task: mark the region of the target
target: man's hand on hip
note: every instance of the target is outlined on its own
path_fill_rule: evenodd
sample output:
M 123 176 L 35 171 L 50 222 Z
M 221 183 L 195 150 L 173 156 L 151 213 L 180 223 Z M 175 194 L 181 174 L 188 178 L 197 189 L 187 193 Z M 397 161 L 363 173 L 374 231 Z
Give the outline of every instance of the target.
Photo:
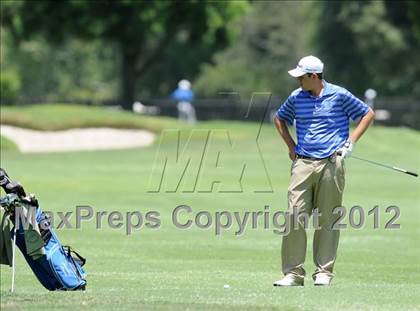
M 338 150 L 337 154 L 343 159 L 351 157 L 352 151 L 354 144 L 349 138 L 345 143 L 342 148 Z

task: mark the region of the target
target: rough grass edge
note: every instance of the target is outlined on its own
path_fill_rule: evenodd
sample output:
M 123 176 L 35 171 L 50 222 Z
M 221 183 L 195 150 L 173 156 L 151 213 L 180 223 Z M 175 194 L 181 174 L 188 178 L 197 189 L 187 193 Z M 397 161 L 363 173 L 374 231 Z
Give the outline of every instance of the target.
M 106 107 L 74 105 L 75 104 L 36 104 L 24 106 L 3 106 L 1 110 L 1 124 L 5 125 L 9 125 L 36 130 L 52 131 L 57 130 L 64 130 L 76 128 L 106 127 L 124 129 L 144 129 L 155 133 L 159 133 L 166 128 L 176 128 L 180 129 L 185 127 L 185 125 L 172 118 L 166 117 L 138 115 L 127 111 L 117 110 L 112 110 Z
M 19 151 L 19 149 L 17 145 L 12 141 L 5 137 L 0 135 L 0 150 L 3 151 Z

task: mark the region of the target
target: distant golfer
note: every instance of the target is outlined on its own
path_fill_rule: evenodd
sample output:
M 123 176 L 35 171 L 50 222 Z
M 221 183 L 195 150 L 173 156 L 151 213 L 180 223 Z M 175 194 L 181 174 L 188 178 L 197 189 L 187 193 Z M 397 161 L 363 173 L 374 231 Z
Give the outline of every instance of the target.
M 321 60 L 313 56 L 306 56 L 300 60 L 296 68 L 287 72 L 299 82 L 300 88 L 295 90 L 291 94 L 278 110 L 274 120 L 275 126 L 288 148 L 289 156 L 292 162 L 290 185 L 288 189 L 288 212 L 299 221 L 295 224 L 291 224 L 290 233 L 283 236 L 282 247 L 282 270 L 284 277 L 273 284 L 275 286 L 302 286 L 304 282 L 305 271 L 303 267 L 305 259 L 307 238 L 304 223 L 304 214 L 311 215 L 313 210 L 317 209 L 319 216 L 319 229 L 315 230 L 313 242 L 313 258 L 316 268 L 313 277 L 315 285 L 330 285 L 333 276 L 333 269 L 336 258 L 339 239 L 339 231 L 331 228 L 340 215 L 332 213 L 334 208 L 342 205 L 342 198 L 345 181 L 344 159 L 350 156 L 354 145 L 366 130 L 374 117 L 374 112 L 364 103 L 342 87 L 334 85 L 325 81 L 322 76 L 324 65 Z M 349 118 L 353 120 L 361 119 L 356 127 L 349 136 Z M 297 145 L 290 134 L 287 125 L 293 125 L 295 121 Z
M 172 99 L 177 102 L 178 116 L 179 120 L 188 122 L 188 123 L 192 124 L 196 122 L 196 117 L 195 110 L 191 102 L 194 100 L 194 94 L 191 89 L 191 83 L 187 80 L 182 80 L 178 83 L 178 87 L 171 95 Z

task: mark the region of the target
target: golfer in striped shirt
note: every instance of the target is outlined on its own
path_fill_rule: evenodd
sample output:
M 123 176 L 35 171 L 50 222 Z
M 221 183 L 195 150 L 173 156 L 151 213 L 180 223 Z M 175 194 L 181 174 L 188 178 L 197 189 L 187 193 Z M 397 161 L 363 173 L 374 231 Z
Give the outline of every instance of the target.
M 336 259 L 339 237 L 339 231 L 332 228 L 339 215 L 333 213 L 334 207 L 341 206 L 345 180 L 344 159 L 350 156 L 354 145 L 366 130 L 374 117 L 374 112 L 368 106 L 345 89 L 327 82 L 323 79 L 322 74 L 324 65 L 319 59 L 313 56 L 308 56 L 301 59 L 295 69 L 288 71 L 299 82 L 300 88 L 294 91 L 280 107 L 274 119 L 277 130 L 287 146 L 292 164 L 290 185 L 288 189 L 288 211 L 292 220 L 290 233 L 283 236 L 282 247 L 282 269 L 284 277 L 274 283 L 274 286 L 298 286 L 304 284 L 305 271 L 303 267 L 305 259 L 307 238 L 305 228 L 305 214 L 310 216 L 315 208 L 319 215 L 319 229 L 315 230 L 313 242 L 313 258 L 316 268 L 313 277 L 315 285 L 330 285 L 333 275 L 333 267 Z M 358 125 L 349 135 L 349 119 L 358 120 Z M 296 144 L 287 127 L 295 124 L 297 142 Z

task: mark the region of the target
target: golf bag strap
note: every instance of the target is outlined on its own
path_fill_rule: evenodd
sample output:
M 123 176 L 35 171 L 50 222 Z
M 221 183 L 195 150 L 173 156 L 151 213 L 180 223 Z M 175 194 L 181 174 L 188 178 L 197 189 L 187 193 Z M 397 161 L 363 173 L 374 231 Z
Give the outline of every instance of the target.
M 68 256 L 71 256 L 72 253 L 75 254 L 75 255 L 81 263 L 81 266 L 84 266 L 86 262 L 86 259 L 80 255 L 80 254 L 75 251 L 69 246 L 65 246 L 63 247 L 67 248 L 67 252 Z

